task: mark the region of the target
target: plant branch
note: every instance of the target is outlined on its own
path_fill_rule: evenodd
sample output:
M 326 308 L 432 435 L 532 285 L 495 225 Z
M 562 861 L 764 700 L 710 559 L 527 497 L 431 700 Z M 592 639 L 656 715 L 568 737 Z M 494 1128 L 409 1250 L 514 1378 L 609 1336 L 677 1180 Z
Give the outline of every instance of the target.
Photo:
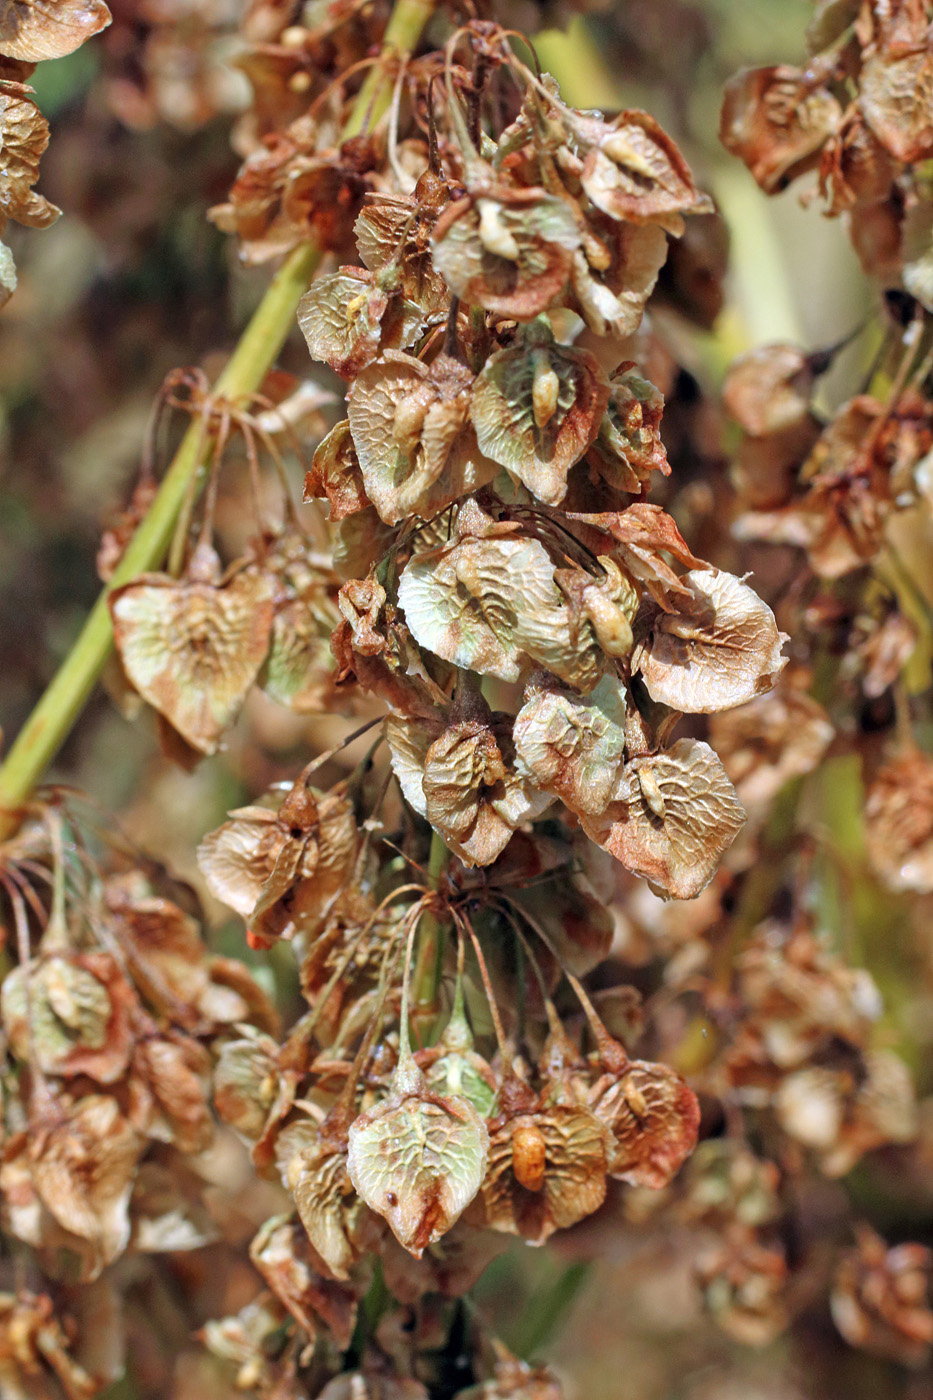
M 437 997 L 442 961 L 443 931 L 436 915 L 431 909 L 422 916 L 418 939 L 418 948 L 412 988 L 412 1026 L 421 1044 L 425 1044 L 437 1013 Z M 431 889 L 436 890 L 449 862 L 450 852 L 437 832 L 433 830 L 429 855 L 428 880 Z
M 193 481 L 202 486 L 210 437 L 196 421 L 187 431 L 163 479 L 147 515 L 138 528 L 110 582 L 99 597 L 69 653 L 17 737 L 0 769 L 0 841 L 15 833 L 22 818 L 22 810 L 79 717 L 109 657 L 113 641 L 107 594 L 142 573 L 160 567 L 169 548 L 176 522 Z M 322 253 L 308 242 L 291 253 L 271 283 L 215 387 L 215 393 L 234 400 L 256 392 L 275 361 L 295 320 L 298 302 L 318 268 Z M 344 134 L 350 137 L 377 120 L 387 108 L 391 95 L 393 58 L 414 48 L 433 8 L 433 0 L 397 0 L 385 34 L 379 62 L 373 67 L 356 100 Z

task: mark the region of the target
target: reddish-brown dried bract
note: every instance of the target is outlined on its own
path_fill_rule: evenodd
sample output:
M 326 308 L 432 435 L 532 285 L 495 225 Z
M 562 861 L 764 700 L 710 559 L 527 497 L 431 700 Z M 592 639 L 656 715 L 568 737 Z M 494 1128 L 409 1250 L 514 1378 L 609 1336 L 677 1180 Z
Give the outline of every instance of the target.
M 872 862 L 885 884 L 894 889 L 925 893 L 933 890 L 933 761 L 920 752 L 910 752 L 894 759 L 878 771 L 867 793 L 865 810 L 867 846 Z
M 198 851 L 198 859 L 211 891 L 245 918 L 253 934 L 261 940 L 293 937 L 299 930 L 313 937 L 350 875 L 356 855 L 357 835 L 351 804 L 340 794 L 318 792 L 299 781 L 277 810 L 258 806 L 234 810 L 225 824 L 205 837 Z
M 669 1184 L 696 1145 L 700 1119 L 700 1109 L 696 1096 L 680 1075 L 663 1064 L 633 1060 L 605 1086 L 598 1081 L 591 1096 L 591 1109 L 608 1127 L 614 1139 L 614 1149 L 610 1156 L 608 1175 L 633 1185 L 659 1189 Z
M 274 612 L 271 581 L 256 569 L 245 568 L 222 581 L 216 556 L 203 546 L 197 552 L 186 577 L 179 580 L 163 574 L 145 574 L 109 594 L 115 641 L 123 667 L 133 685 L 173 726 L 189 744 L 204 754 L 216 752 L 225 733 L 237 716 L 267 655 Z
M 565 1103 L 502 1116 L 490 1122 L 489 1162 L 481 1196 L 486 1222 L 492 1229 L 522 1236 L 532 1244 L 542 1244 L 557 1229 L 566 1228 L 595 1211 L 605 1198 L 608 1157 L 608 1135 L 602 1123 L 589 1111 Z
M 754 177 L 766 192 L 773 193 L 815 164 L 823 144 L 838 128 L 842 115 L 839 104 L 830 92 L 811 79 L 802 71 L 788 65 L 741 71 L 727 83 L 720 124 L 720 138 L 728 150 L 746 162 Z
M 20 83 L 0 81 L 0 235 L 9 219 L 31 227 L 44 228 L 56 220 L 62 211 L 31 189 L 38 178 L 40 159 L 50 141 L 48 124 L 28 94 L 32 90 Z
M 0 14 L 0 53 L 21 61 L 31 62 L 62 57 L 71 53 L 111 23 L 111 14 L 103 0 L 4 0 Z
M 669 750 L 631 760 L 623 771 L 610 805 L 597 817 L 581 819 L 585 832 L 629 869 L 650 881 L 660 892 L 678 899 L 695 898 L 711 880 L 720 858 L 739 832 L 746 818 L 720 761 L 707 744 L 687 739 L 677 741 Z

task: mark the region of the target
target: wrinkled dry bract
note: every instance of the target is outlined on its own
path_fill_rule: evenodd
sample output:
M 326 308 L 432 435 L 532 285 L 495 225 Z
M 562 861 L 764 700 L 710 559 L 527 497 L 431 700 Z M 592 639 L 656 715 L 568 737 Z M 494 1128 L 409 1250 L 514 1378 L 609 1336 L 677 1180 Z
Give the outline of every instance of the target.
M 807 418 L 814 381 L 813 369 L 806 355 L 799 347 L 785 343 L 774 343 L 754 348 L 732 362 L 723 386 L 723 401 L 729 413 L 747 434 L 757 437 L 780 432 L 796 426 Z
M 772 688 L 786 661 L 781 652 L 786 636 L 778 630 L 771 610 L 747 585 L 731 574 L 707 569 L 688 572 L 683 581 L 693 595 L 687 605 L 656 617 L 650 634 L 633 658 L 653 699 L 684 712 L 710 712 L 731 709 Z
M 933 890 L 933 762 L 920 752 L 914 752 L 895 758 L 878 771 L 867 793 L 865 812 L 868 853 L 883 882 L 891 889 L 926 893 Z
M 142 1144 L 112 1097 L 90 1094 L 62 1113 L 60 1120 L 23 1138 L 15 1138 L 9 1143 L 0 1172 L 0 1183 L 7 1194 L 9 1229 L 39 1248 L 47 1242 L 42 1212 L 48 1212 L 62 1236 L 49 1236 L 49 1244 L 62 1244 L 81 1258 L 81 1275 L 86 1281 L 94 1278 L 125 1249 L 130 1233 L 128 1209 L 133 1179 Z
M 679 1074 L 662 1064 L 633 1060 L 592 1104 L 593 1111 L 611 1132 L 614 1142 L 607 1174 L 635 1186 L 646 1186 L 657 1189 L 667 1186 L 696 1146 L 701 1111 L 696 1096 Z
M 464 364 L 443 355 L 429 368 L 409 355 L 392 351 L 358 375 L 348 396 L 348 417 L 367 495 L 386 524 L 395 524 L 414 513 L 428 518 L 453 501 L 483 485 L 496 475 L 498 467 L 480 451 L 469 417 L 473 376 Z
M 514 724 L 514 741 L 520 767 L 539 788 L 560 798 L 571 810 L 582 816 L 599 816 L 613 798 L 624 756 L 625 732 L 625 687 L 616 677 L 606 675 L 586 698 L 546 680 L 533 682 Z
M 633 334 L 639 328 L 646 303 L 654 288 L 667 255 L 668 244 L 663 229 L 655 224 L 616 223 L 606 218 L 600 219 L 594 212 L 587 219 L 589 235 L 574 253 L 570 277 L 573 300 L 591 331 L 600 336 L 610 335 L 622 338 Z
M 202 753 L 214 753 L 238 714 L 268 652 L 273 618 L 271 582 L 256 569 L 244 569 L 225 582 L 200 575 L 179 580 L 160 574 L 144 575 L 110 594 L 115 640 L 125 673 L 137 691 L 164 716 L 189 744 Z
M 325 1324 L 339 1349 L 349 1347 L 356 1318 L 356 1298 L 351 1291 L 317 1273 L 308 1244 L 308 1240 L 299 1223 L 285 1216 L 267 1219 L 250 1246 L 250 1258 L 272 1292 L 288 1310 L 311 1341 L 316 1337 L 320 1321 Z
M 916 52 L 897 55 L 882 52 L 869 55 L 862 69 L 859 86 L 861 111 L 869 125 L 894 158 L 908 164 L 923 161 L 933 155 L 933 54 L 925 47 Z
M 518 537 L 485 539 L 468 536 L 448 548 L 417 555 L 407 566 L 400 581 L 399 600 L 415 639 L 423 646 L 453 664 L 508 681 L 518 681 L 536 665 L 546 668 L 581 690 L 590 691 L 598 679 L 601 667 L 594 649 L 581 652 L 571 633 L 569 614 L 554 583 L 554 567 L 540 541 Z
M 829 1302 L 833 1319 L 842 1336 L 852 1346 L 911 1367 L 921 1367 L 928 1361 L 933 1345 L 933 1312 L 930 1301 L 930 1292 L 933 1258 L 929 1249 L 919 1244 L 905 1243 L 890 1248 L 868 1225 L 858 1224 L 857 1245 L 842 1256 L 837 1267 Z
M 727 149 L 745 162 L 762 188 L 770 193 L 780 189 L 814 163 L 823 144 L 839 127 L 842 111 L 834 96 L 826 89 L 814 83 L 800 70 L 787 65 L 743 71 L 727 82 L 720 124 L 720 137 Z
M 38 178 L 40 158 L 48 145 L 49 125 L 27 93 L 31 90 L 19 83 L 0 81 L 0 234 L 9 218 L 30 227 L 45 228 L 57 219 L 61 211 L 31 188 Z
M 574 250 L 580 246 L 581 233 L 576 216 L 568 203 L 539 189 L 506 190 L 495 186 L 488 194 L 462 199 L 448 207 L 437 222 L 432 243 L 434 263 L 455 295 L 496 313 L 528 321 L 551 306 L 569 278 Z
M 299 303 L 298 319 L 311 356 L 328 364 L 341 376 L 351 380 L 384 349 L 411 346 L 418 340 L 426 325 L 419 307 L 403 299 L 360 270 L 348 268 L 315 282 Z
M 605 1198 L 609 1148 L 608 1132 L 593 1114 L 582 1108 L 559 1104 L 528 1114 L 501 1117 L 490 1124 L 489 1164 L 481 1195 L 486 1224 L 495 1230 L 520 1235 L 533 1244 L 543 1244 L 555 1230 L 567 1228 L 599 1208 Z M 520 1176 L 534 1188 L 522 1184 Z M 533 1153 L 534 1171 L 529 1156 Z
M 663 396 L 653 384 L 631 369 L 623 369 L 611 378 L 608 408 L 597 437 L 588 450 L 587 462 L 615 490 L 637 493 L 655 469 L 668 476 L 670 471 L 665 448 L 660 436 L 660 423 L 664 405 Z
M 471 415 L 481 450 L 525 485 L 540 500 L 553 506 L 566 494 L 567 473 L 595 437 L 608 402 L 609 384 L 592 355 L 555 344 L 550 334 L 537 326 L 513 348 L 496 352 L 487 361 L 476 382 L 472 397 Z
M 632 760 L 623 770 L 611 803 L 599 817 L 583 817 L 583 829 L 627 868 L 646 879 L 663 894 L 680 899 L 695 898 L 712 879 L 720 859 L 744 823 L 745 815 L 716 753 L 705 743 L 683 738 L 666 751 Z
M 111 23 L 111 14 L 103 0 L 4 0 L 0 10 L 0 53 L 22 61 L 31 62 L 62 57 L 71 53 Z
M 687 164 L 674 142 L 647 113 L 635 110 L 622 111 L 610 124 L 578 117 L 577 128 L 585 143 L 592 141 L 593 145 L 586 156 L 580 178 L 583 189 L 595 206 L 613 218 L 637 223 L 674 216 L 695 209 L 707 210 L 710 206 L 696 190 Z
M 4 980 L 2 990 L 2 1022 L 12 1052 L 23 1064 L 32 1060 L 46 1074 L 62 1076 L 86 1075 L 100 1084 L 116 1082 L 126 1069 L 133 1044 L 128 1013 L 133 995 L 112 958 L 99 952 L 69 957 L 53 955 L 27 968 L 15 968 Z
M 357 832 L 351 805 L 343 796 L 303 787 L 299 781 L 299 790 L 276 811 L 266 807 L 247 807 L 231 813 L 231 820 L 206 836 L 198 849 L 198 860 L 212 893 L 237 911 L 260 938 L 292 937 L 299 929 L 313 936 L 349 877 L 356 855 Z
M 285 1172 L 285 1183 L 294 1198 L 301 1221 L 314 1248 L 336 1279 L 346 1280 L 357 1255 L 350 1233 L 354 1216 L 360 1208 L 349 1176 L 346 1149 L 322 1138 L 298 1150 L 288 1160 Z
M 486 1125 L 464 1098 L 439 1098 L 418 1087 L 395 1094 L 350 1125 L 348 1168 L 354 1187 L 366 1204 L 386 1219 L 399 1242 L 418 1258 L 427 1245 L 443 1236 L 475 1196 L 484 1178 L 489 1140 Z

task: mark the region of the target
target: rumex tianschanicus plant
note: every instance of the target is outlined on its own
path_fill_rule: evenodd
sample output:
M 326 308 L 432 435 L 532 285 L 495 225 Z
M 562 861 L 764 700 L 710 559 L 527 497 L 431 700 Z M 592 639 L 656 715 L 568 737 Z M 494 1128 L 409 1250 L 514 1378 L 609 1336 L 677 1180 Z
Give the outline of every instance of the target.
M 709 1311 L 733 1338 L 762 1346 L 790 1324 L 791 1194 L 812 1166 L 830 1180 L 917 1128 L 905 1065 L 871 1035 L 880 1007 L 873 980 L 827 947 L 788 872 L 795 785 L 846 739 L 845 686 L 881 696 L 910 649 L 910 628 L 875 591 L 816 591 L 881 558 L 885 517 L 916 502 L 930 448 L 926 172 L 933 132 L 901 99 L 906 75 L 930 85 L 925 8 L 821 5 L 811 68 L 741 74 L 728 88 L 722 136 L 769 191 L 816 163 L 833 213 L 850 209 L 862 256 L 884 219 L 911 248 L 903 274 L 915 329 L 883 402 L 876 385 L 821 423 L 810 394 L 833 355 L 766 346 L 733 366 L 724 397 L 745 435 L 736 463 L 737 539 L 807 547 L 806 564 L 774 606 L 798 650 L 748 580 L 704 561 L 649 492 L 671 469 L 662 437 L 664 395 L 646 376 L 644 314 L 673 240 L 712 210 L 675 143 L 645 111 L 577 111 L 504 21 L 399 1 L 395 8 L 253 6 L 243 22 L 254 104 L 236 126 L 242 169 L 212 217 L 250 265 L 286 260 L 216 389 L 194 370 L 169 377 L 158 406 L 188 413 L 193 423 L 160 485 L 148 453 L 130 509 L 105 538 L 98 563 L 108 588 L 68 662 L 0 770 L 0 877 L 17 960 L 4 979 L 4 1227 L 27 1280 L 0 1297 L 0 1382 L 13 1395 L 95 1395 L 121 1366 L 92 1352 L 80 1302 L 116 1289 L 132 1255 L 180 1254 L 215 1239 L 204 1156 L 219 1132 L 249 1145 L 251 1180 L 269 1186 L 247 1253 L 264 1291 L 201 1333 L 242 1389 L 267 1397 L 560 1396 L 558 1380 L 510 1354 L 459 1302 L 513 1236 L 537 1246 L 597 1213 L 620 1181 L 630 1224 L 660 1219 L 705 1241 L 692 1267 Z M 154 710 L 165 755 L 188 768 L 222 748 L 255 688 L 296 714 L 351 716 L 351 735 L 231 813 L 197 850 L 207 889 L 239 917 L 257 957 L 290 944 L 298 986 L 288 1025 L 245 962 L 207 950 L 197 897 L 62 797 L 29 801 L 33 785 L 104 661 L 113 628 L 122 701 Z M 891 1249 L 864 1224 L 823 1289 L 843 1337 L 907 1363 L 925 1360 L 933 1334 L 922 1245 Z M 9 215 L 30 223 L 55 215 L 31 189 L 47 133 L 24 84 L 29 64 L 107 24 L 104 5 L 31 6 L 1 42 Z M 930 764 L 900 740 L 896 752 L 870 770 L 871 854 L 893 887 L 930 890 Z M 648 1017 L 614 968 L 611 902 L 622 885 L 628 918 L 665 949 L 667 901 L 686 901 L 689 956 L 671 957 Z M 345 382 L 346 415 L 320 437 L 326 390 L 267 372 L 295 313 L 312 359 Z M 245 457 L 250 537 L 232 550 L 219 522 L 235 446 Z M 315 439 L 301 510 L 292 500 L 288 465 Z M 367 735 L 366 755 L 349 769 L 342 750 Z M 837 675 L 831 633 L 853 642 Z

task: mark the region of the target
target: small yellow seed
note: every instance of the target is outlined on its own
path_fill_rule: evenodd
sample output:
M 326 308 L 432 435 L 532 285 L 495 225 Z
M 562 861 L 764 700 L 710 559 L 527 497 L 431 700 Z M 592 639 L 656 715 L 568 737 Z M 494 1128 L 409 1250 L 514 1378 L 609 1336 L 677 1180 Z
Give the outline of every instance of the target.
M 400 400 L 395 409 L 393 424 L 393 437 L 399 448 L 409 456 L 413 455 L 419 443 L 428 406 L 417 395 L 408 395 Z
M 345 319 L 348 325 L 353 321 L 368 299 L 368 292 L 363 292 L 349 301 L 344 308 Z
M 653 771 L 647 767 L 638 768 L 638 779 L 644 801 L 655 816 L 663 820 L 666 814 L 666 807 L 663 795 Z
M 520 255 L 519 246 L 503 220 L 502 206 L 497 201 L 487 198 L 479 198 L 476 203 L 480 218 L 479 231 L 480 240 L 488 252 L 512 262 L 517 261 Z
M 557 410 L 560 387 L 558 375 L 550 365 L 545 354 L 540 351 L 534 351 L 534 375 L 532 392 L 534 419 L 537 426 L 542 429 L 549 423 Z

